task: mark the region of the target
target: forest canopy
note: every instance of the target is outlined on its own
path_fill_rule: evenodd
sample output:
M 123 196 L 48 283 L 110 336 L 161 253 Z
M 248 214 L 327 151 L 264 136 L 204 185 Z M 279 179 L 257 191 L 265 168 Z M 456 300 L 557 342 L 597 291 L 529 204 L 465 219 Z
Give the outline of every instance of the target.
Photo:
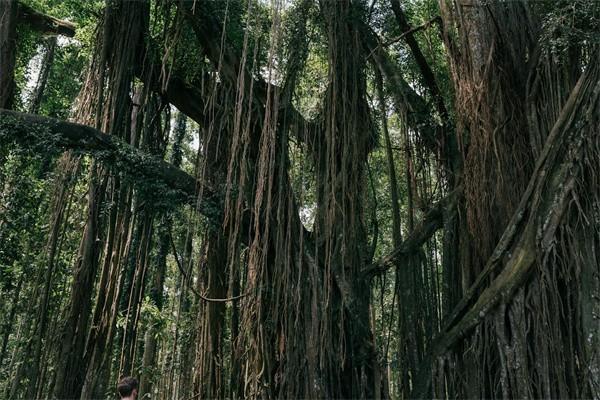
M 600 398 L 600 1 L 577 0 L 0 0 L 0 399 L 113 399 L 122 376 L 137 377 L 139 399 L 311 398 L 368 399 L 446 398 Z

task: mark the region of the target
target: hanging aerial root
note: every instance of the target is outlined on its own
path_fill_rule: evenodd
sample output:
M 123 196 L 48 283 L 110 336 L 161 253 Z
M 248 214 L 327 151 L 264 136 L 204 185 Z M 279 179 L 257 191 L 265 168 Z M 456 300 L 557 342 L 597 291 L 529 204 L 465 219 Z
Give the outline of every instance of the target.
M 246 293 L 239 295 L 226 298 L 213 298 L 207 297 L 196 290 L 193 286 L 189 286 L 189 288 L 192 292 L 197 297 L 203 301 L 210 303 L 218 303 L 231 302 L 236 301 L 248 296 L 248 295 L 252 293 Z M 180 258 L 175 246 L 171 233 L 169 233 L 169 238 L 172 252 L 179 270 L 185 280 L 189 282 L 190 278 L 181 263 Z

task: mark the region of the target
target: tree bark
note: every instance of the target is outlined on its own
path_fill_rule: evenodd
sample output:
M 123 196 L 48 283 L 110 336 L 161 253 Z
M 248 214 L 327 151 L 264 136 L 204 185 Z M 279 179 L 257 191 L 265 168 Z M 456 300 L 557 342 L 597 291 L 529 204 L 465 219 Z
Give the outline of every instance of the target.
M 33 30 L 45 35 L 60 35 L 68 37 L 74 37 L 76 26 L 68 21 L 61 20 L 45 14 L 41 13 L 22 3 L 18 3 L 18 23 L 22 23 L 28 25 Z
M 0 108 L 8 109 L 12 108 L 14 91 L 15 90 L 14 73 L 16 58 L 16 32 L 18 5 L 17 0 L 7 0 L 0 2 Z
M 562 225 L 569 222 L 565 214 L 578 179 L 585 175 L 584 142 L 593 142 L 597 140 L 596 116 L 599 112 L 600 80 L 600 69 L 594 61 L 581 77 L 562 110 L 547 139 L 527 188 L 513 216 L 491 256 L 461 301 L 450 315 L 443 330 L 437 338 L 427 363 L 446 353 L 460 340 L 464 338 L 500 304 L 510 304 L 515 294 L 528 280 L 537 262 L 553 249 L 556 233 Z M 431 369 L 426 365 L 421 368 L 420 380 L 411 397 L 427 396 L 431 375 Z M 480 288 L 497 273 L 485 290 Z

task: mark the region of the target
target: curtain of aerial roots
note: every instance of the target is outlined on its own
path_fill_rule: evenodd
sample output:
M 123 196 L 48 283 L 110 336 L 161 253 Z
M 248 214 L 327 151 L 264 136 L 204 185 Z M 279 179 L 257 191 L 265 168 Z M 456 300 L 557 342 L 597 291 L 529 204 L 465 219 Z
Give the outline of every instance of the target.
M 234 276 L 240 259 L 239 245 L 244 242 L 248 249 L 244 252 L 246 296 L 241 302 L 240 337 L 234 337 L 236 366 L 232 368 L 233 380 L 238 395 L 250 398 L 284 396 L 296 396 L 308 389 L 302 385 L 308 371 L 303 369 L 301 349 L 306 348 L 306 343 L 302 342 L 305 332 L 304 309 L 308 305 L 299 302 L 305 287 L 298 282 L 301 263 L 300 245 L 303 229 L 294 210 L 287 175 L 287 133 L 278 130 L 280 92 L 271 84 L 278 78 L 275 74 L 275 62 L 279 54 L 281 38 L 281 2 L 275 1 L 272 5 L 272 24 L 269 37 L 270 43 L 256 43 L 261 38 L 253 37 L 253 29 L 247 29 L 244 39 L 241 69 L 235 87 L 232 130 L 228 153 L 225 211 L 225 226 L 228 230 L 228 264 Z M 268 48 L 268 63 L 265 72 L 266 87 L 254 87 L 255 81 L 245 70 L 256 70 L 257 52 L 260 46 Z M 247 15 L 257 15 L 252 12 L 253 3 L 248 3 Z M 261 24 L 260 19 L 250 18 L 249 24 Z M 264 97 L 264 104 L 257 104 L 254 97 Z M 245 161 L 254 160 L 252 166 Z M 242 210 L 245 203 L 248 211 Z
M 361 211 L 363 167 L 371 142 L 371 130 L 364 95 L 365 86 L 357 36 L 347 21 L 351 6 L 346 2 L 325 2 L 322 9 L 328 20 L 327 30 L 330 41 L 330 88 L 327 95 L 323 134 L 314 141 L 320 144 L 312 150 L 318 167 L 319 205 L 315 245 L 309 246 L 289 185 L 287 144 L 288 134 L 278 122 L 286 119 L 280 113 L 280 92 L 272 83 L 282 78 L 275 74 L 275 62 L 280 52 L 280 2 L 274 2 L 267 66 L 265 72 L 266 87 L 254 87 L 256 82 L 244 71 L 255 70 L 258 45 L 251 29 L 246 30 L 240 72 L 232 95 L 224 88 L 215 89 L 236 106 L 227 113 L 232 123 L 222 123 L 218 112 L 204 130 L 207 154 L 205 175 L 226 173 L 225 211 L 221 234 L 225 236 L 207 244 L 205 259 L 208 274 L 204 281 L 210 293 L 223 294 L 228 277 L 243 271 L 244 297 L 240 302 L 240 335 L 233 334 L 234 347 L 231 384 L 237 388 L 237 395 L 248 397 L 350 397 L 362 394 L 359 389 L 366 379 L 372 383 L 372 372 L 365 367 L 373 359 L 372 339 L 369 327 L 368 291 L 353 282 L 363 261 L 365 240 Z M 199 349 L 216 349 L 210 355 L 198 355 L 200 393 L 222 395 L 221 350 L 216 348 L 222 340 L 222 305 L 207 304 L 201 307 L 208 311 L 200 328 Z M 227 170 L 209 167 L 224 163 L 210 158 L 209 149 L 221 145 L 220 155 L 226 158 Z M 222 265 L 210 267 L 223 259 L 224 251 L 227 257 L 228 272 L 218 272 Z M 254 101 L 255 96 L 266 99 L 263 104 Z M 252 6 L 249 2 L 247 14 L 253 16 Z M 245 263 L 245 270 L 239 270 L 240 262 Z M 249 24 L 260 23 L 250 18 Z
M 74 182 L 79 172 L 79 159 L 67 153 L 54 164 L 49 154 L 36 159 L 17 152 L 2 166 L 9 168 L 12 163 L 14 179 L 5 180 L 1 175 L 3 202 L 7 208 L 0 219 L 0 242 L 7 244 L 17 252 L 22 252 L 22 263 L 29 266 L 22 271 L 17 282 L 3 337 L 0 361 L 5 359 L 9 337 L 16 320 L 18 309 L 23 307 L 24 303 L 35 307 L 36 312 L 26 312 L 18 325 L 15 348 L 12 354 L 9 370 L 12 378 L 7 382 L 3 396 L 10 398 L 20 397 L 32 398 L 41 396 L 46 385 L 54 378 L 41 366 L 53 361 L 57 358 L 48 342 L 56 332 L 58 310 L 62 306 L 53 296 L 53 283 L 64 277 L 62 266 L 57 266 L 64 241 L 65 221 L 70 218 L 73 202 Z M 7 231 L 4 222 L 11 219 L 11 213 L 22 214 L 14 202 L 17 196 L 22 196 L 26 193 L 25 197 L 34 205 L 38 213 L 35 218 L 42 218 L 51 213 L 47 226 L 35 236 L 35 224 L 26 219 L 22 229 L 31 229 L 31 235 L 25 235 L 27 241 L 23 250 L 14 244 L 14 240 L 8 232 L 19 228 L 15 226 Z M 32 185 L 52 176 L 44 185 L 51 196 L 45 196 L 46 191 L 32 192 Z M 30 179 L 31 175 L 21 174 L 26 169 L 25 160 L 34 166 L 35 179 Z M 49 232 L 44 246 L 34 245 L 31 240 L 41 241 L 45 232 Z M 38 101 L 44 88 L 37 87 L 32 103 Z M 47 71 L 51 64 L 51 60 L 44 60 L 43 69 Z M 34 259 L 31 253 L 35 249 L 40 256 Z M 47 78 L 40 75 L 38 83 Z M 3 258 L 15 255 L 4 253 Z M 56 167 L 54 173 L 50 170 L 52 166 Z
M 360 4 L 347 1 L 321 2 L 321 11 L 325 19 L 329 69 L 322 130 L 314 140 L 313 158 L 316 166 L 317 208 L 315 223 L 315 254 L 323 269 L 323 278 L 321 304 L 323 312 L 319 341 L 324 390 L 327 395 L 346 398 L 373 397 L 375 390 L 375 355 L 370 321 L 369 286 L 359 276 L 362 267 L 369 262 L 367 238 L 364 222 L 363 201 L 365 182 L 365 169 L 367 157 L 374 144 L 373 130 L 365 97 L 364 57 L 361 53 L 359 32 L 356 28 L 364 15 Z
M 401 397 L 408 397 L 414 385 L 415 376 L 426 355 L 430 350 L 431 341 L 435 333 L 439 331 L 441 318 L 441 276 L 440 272 L 441 262 L 440 258 L 441 251 L 438 247 L 438 240 L 433 239 L 425 247 L 397 260 L 394 288 L 394 299 L 397 305 L 397 311 L 392 309 L 387 329 L 398 332 L 396 338 L 396 353 L 390 355 L 398 364 L 395 376 L 390 379 L 391 393 Z M 426 209 L 434 202 L 435 191 L 443 181 L 440 171 L 431 167 L 436 164 L 431 154 L 421 141 L 420 137 L 408 129 L 405 110 L 398 110 L 400 117 L 400 136 L 402 140 L 405 170 L 404 175 L 406 182 L 406 212 L 405 231 L 409 236 L 415 228 L 415 220 L 419 211 Z M 386 359 L 391 348 L 388 343 L 384 348 Z
M 193 392 L 199 397 L 210 398 L 238 397 L 242 394 L 238 391 L 239 357 L 235 351 L 238 334 L 239 309 L 236 302 L 230 304 L 231 322 L 228 343 L 226 319 L 227 303 L 220 301 L 209 302 L 201 301 L 197 304 L 196 315 L 195 352 L 193 384 Z M 207 122 L 200 130 L 201 147 L 199 153 L 197 172 L 198 180 L 201 184 L 198 195 L 198 204 L 202 201 L 205 185 L 219 193 L 224 193 L 226 188 L 229 154 L 232 139 L 235 93 L 230 84 L 207 78 L 216 73 L 204 71 L 203 78 L 204 98 L 208 99 L 205 108 Z M 240 295 L 240 258 L 239 243 L 234 232 L 230 237 L 230 229 L 235 223 L 225 224 L 221 215 L 214 221 L 210 221 L 206 227 L 198 277 L 198 290 L 211 299 L 225 299 L 230 292 L 234 298 Z
M 457 3 L 452 7 L 442 0 L 443 17 L 459 49 L 452 57 L 452 69 L 456 91 L 458 131 L 462 138 L 468 136 L 469 143 L 463 145 L 466 214 L 461 212 L 461 251 L 463 292 L 468 289 L 482 269 L 517 207 L 541 150 L 585 64 L 598 63 L 597 54 L 581 48 L 560 59 L 539 47 L 539 22 L 533 9 L 525 2 L 474 3 L 468 7 Z M 534 276 L 508 301 L 489 314 L 453 352 L 439 359 L 433 382 L 435 396 L 468 397 L 591 397 L 598 395 L 596 346 L 598 332 L 592 321 L 599 302 L 592 297 L 598 294 L 599 236 L 598 167 L 599 161 L 597 128 L 587 128 L 598 124 L 589 118 L 597 118 L 598 75 L 594 73 L 587 77 L 596 88 L 593 98 L 572 111 L 566 118 L 586 120 L 580 124 L 586 131 L 573 161 L 577 178 L 570 193 L 571 199 L 550 247 L 536 248 Z M 570 140 L 580 140 L 581 131 Z
M 135 352 L 135 337 L 128 336 L 137 328 L 152 230 L 152 213 L 149 206 L 134 215 L 131 211 L 138 198 L 131 186 L 92 160 L 89 170 L 89 181 L 87 214 L 71 287 L 71 292 L 58 355 L 55 381 L 51 386 L 57 398 L 91 398 L 100 396 L 114 373 L 130 373 Z M 146 114 L 146 108 L 152 108 L 154 103 L 146 101 L 149 93 L 142 90 L 133 108 L 131 98 L 133 70 L 138 54 L 140 41 L 147 23 L 148 11 L 146 3 L 120 2 L 107 2 L 102 25 L 98 30 L 98 44 L 83 89 L 78 98 L 76 121 L 94 126 L 136 147 L 142 146 L 160 152 L 160 119 L 149 122 L 149 115 L 159 115 L 155 107 Z M 116 337 L 122 342 L 119 368 L 112 368 L 111 348 Z M 126 317 L 126 334 L 116 330 L 116 316 L 120 310 Z M 92 304 L 95 282 L 97 290 L 95 304 Z M 123 285 L 127 285 L 127 291 L 122 291 Z M 101 207 L 107 211 L 100 213 Z

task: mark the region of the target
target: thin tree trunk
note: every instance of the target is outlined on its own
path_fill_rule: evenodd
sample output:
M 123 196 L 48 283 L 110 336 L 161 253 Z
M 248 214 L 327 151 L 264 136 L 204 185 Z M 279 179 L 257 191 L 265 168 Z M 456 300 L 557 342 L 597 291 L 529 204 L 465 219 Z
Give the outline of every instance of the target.
M 57 38 L 53 36 L 47 39 L 44 46 L 45 50 L 40 69 L 38 79 L 29 104 L 29 113 L 34 114 L 38 112 L 43 99 L 44 93 L 54 60 L 54 56 L 57 43 Z
M 11 296 L 12 304 L 9 312 L 8 317 L 3 325 L 2 330 L 3 334 L 2 345 L 0 351 L 0 366 L 4 365 L 3 364 L 7 349 L 9 338 L 14 331 L 15 319 L 17 310 L 19 303 L 19 298 L 21 294 L 21 290 L 23 282 L 25 278 L 23 273 L 21 273 L 17 282 L 17 284 Z
M 392 209 L 392 236 L 394 249 L 398 247 L 402 244 L 401 221 L 400 206 L 398 193 L 398 184 L 391 140 L 388 127 L 387 109 L 383 86 L 383 79 L 380 71 L 375 69 L 375 77 L 384 136 L 388 171 L 388 176 L 390 184 L 390 193 Z M 395 281 L 394 288 L 395 292 L 394 296 L 398 298 L 401 306 L 404 304 L 402 294 L 399 290 L 400 278 L 400 262 L 395 271 Z M 387 367 L 388 363 L 387 356 L 387 347 L 384 362 L 386 368 L 386 372 L 382 381 L 384 385 L 384 398 L 389 398 L 389 381 L 387 378 Z
M 151 300 L 157 308 L 159 312 L 163 309 L 164 300 L 163 295 L 165 278 L 167 266 L 166 260 L 171 247 L 171 233 L 173 222 L 173 215 L 168 212 L 163 214 L 158 226 L 158 246 L 155 265 L 149 296 Z M 142 365 L 142 373 L 140 381 L 140 395 L 142 396 L 147 393 L 152 396 L 152 387 L 155 380 L 157 372 L 155 366 L 157 349 L 158 345 L 157 340 L 157 331 L 153 322 L 151 321 L 144 338 L 144 351 Z M 171 159 L 171 164 L 178 169 L 181 165 L 182 159 L 182 142 L 185 136 L 186 130 L 186 117 L 183 113 L 178 113 L 175 127 L 175 134 Z

